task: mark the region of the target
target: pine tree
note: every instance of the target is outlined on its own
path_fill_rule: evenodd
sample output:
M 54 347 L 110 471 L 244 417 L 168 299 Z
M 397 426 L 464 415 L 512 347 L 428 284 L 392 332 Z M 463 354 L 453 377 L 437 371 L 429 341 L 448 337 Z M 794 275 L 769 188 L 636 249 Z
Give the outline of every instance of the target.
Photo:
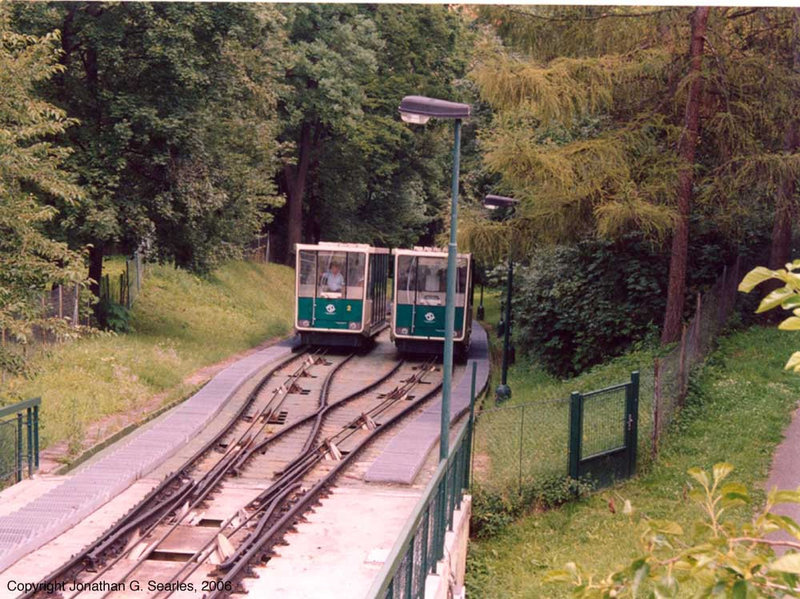
M 714 222 L 733 238 L 768 214 L 774 214 L 780 185 L 797 177 L 800 157 L 784 143 L 785 123 L 794 114 L 792 90 L 796 84 L 789 50 L 792 12 L 782 9 L 714 9 L 599 7 L 486 8 L 484 15 L 503 38 L 504 46 L 487 37 L 481 62 L 472 74 L 484 98 L 495 111 L 494 123 L 482 139 L 487 166 L 502 175 L 503 190 L 523 201 L 518 213 L 536 242 L 574 240 L 595 235 L 613 238 L 634 229 L 661 243 L 672 239 L 670 285 L 662 339 L 667 342 L 679 336 L 684 300 L 688 219 L 692 215 Z

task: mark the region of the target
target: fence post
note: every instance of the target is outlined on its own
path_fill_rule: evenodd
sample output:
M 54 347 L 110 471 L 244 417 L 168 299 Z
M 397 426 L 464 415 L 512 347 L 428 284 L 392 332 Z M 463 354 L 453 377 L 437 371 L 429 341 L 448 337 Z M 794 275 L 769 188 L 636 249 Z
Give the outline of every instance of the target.
M 22 443 L 22 437 L 23 421 L 22 412 L 18 412 L 17 417 L 16 460 L 16 482 L 20 482 L 22 479 L 22 454 L 23 450 Z
M 661 396 L 660 359 L 655 357 L 653 366 L 654 386 L 654 392 L 652 412 L 652 431 L 651 456 L 654 460 L 658 452 L 658 440 L 660 436 L 660 428 Z
M 464 486 L 469 489 L 472 483 L 472 447 L 474 435 L 474 414 L 476 394 L 476 378 L 477 362 L 473 360 L 472 364 L 471 381 L 470 402 L 469 425 L 468 436 L 464 441 L 466 444 L 466 462 Z
M 38 404 L 33 406 L 33 417 L 34 421 L 33 425 L 34 429 L 34 463 L 37 471 L 39 467 L 39 408 Z
M 626 410 L 627 414 L 626 439 L 626 444 L 628 448 L 629 461 L 628 466 L 628 476 L 634 476 L 636 469 L 638 447 L 638 417 L 640 374 L 638 370 L 631 373 L 631 380 L 629 384 L 626 388 Z
M 685 379 L 686 340 L 687 336 L 687 328 L 685 323 L 682 328 L 682 331 L 680 343 L 679 366 L 678 376 L 679 388 L 679 393 L 678 404 L 682 406 L 683 404 L 683 398 L 686 387 L 684 379 Z
M 80 298 L 79 291 L 79 286 L 76 282 L 74 292 L 73 314 L 73 318 L 72 325 L 74 329 L 80 326 L 79 317 L 79 302 Z
M 28 407 L 26 410 L 26 422 L 27 444 L 27 455 L 28 477 L 30 478 L 33 473 L 33 435 L 32 408 Z
M 579 464 L 581 453 L 582 419 L 583 415 L 581 394 L 577 392 L 572 392 L 570 398 L 570 420 L 569 443 L 569 476 L 574 479 L 579 478 Z
M 520 420 L 519 439 L 520 450 L 519 453 L 519 468 L 518 475 L 519 495 L 522 496 L 522 469 L 523 447 L 524 425 L 525 405 L 523 402 L 522 407 L 522 411 Z
M 126 306 L 129 310 L 132 304 L 131 297 L 131 289 L 130 266 L 130 261 L 126 259 L 125 263 L 126 267 L 125 276 L 126 302 Z

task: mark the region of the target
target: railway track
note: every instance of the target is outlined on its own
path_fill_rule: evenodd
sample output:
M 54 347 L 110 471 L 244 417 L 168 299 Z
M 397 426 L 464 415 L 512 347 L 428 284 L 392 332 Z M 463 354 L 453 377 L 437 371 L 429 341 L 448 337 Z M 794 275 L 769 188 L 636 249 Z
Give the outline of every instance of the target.
M 263 563 L 276 543 L 315 504 L 349 463 L 371 441 L 439 390 L 439 373 L 433 363 L 389 363 L 376 375 L 374 366 L 368 368 L 370 381 L 330 400 L 334 377 L 347 364 L 356 365 L 367 357 L 331 356 L 318 353 L 296 356 L 275 368 L 260 382 L 230 426 L 196 454 L 194 459 L 168 480 L 106 536 L 49 577 L 48 582 L 65 582 L 61 597 L 101 599 L 131 596 L 152 598 L 205 596 L 209 599 L 233 594 L 252 563 Z

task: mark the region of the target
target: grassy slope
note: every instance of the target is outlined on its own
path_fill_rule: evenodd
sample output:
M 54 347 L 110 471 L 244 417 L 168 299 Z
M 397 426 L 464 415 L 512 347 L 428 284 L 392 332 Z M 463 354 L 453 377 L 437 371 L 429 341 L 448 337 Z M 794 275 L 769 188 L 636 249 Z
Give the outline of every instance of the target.
M 472 597 L 567 597 L 566 588 L 543 585 L 540 580 L 548 569 L 559 568 L 569 561 L 576 561 L 594 572 L 603 573 L 628 562 L 637 552 L 636 535 L 628 518 L 619 512 L 612 515 L 608 503 L 611 498 L 621 507 L 623 497 L 630 499 L 637 510 L 652 517 L 673 519 L 685 525 L 697 516 L 696 508 L 684 497 L 687 469 L 693 466 L 709 467 L 719 461 L 730 461 L 737 467 L 732 477 L 752 487 L 762 484 L 767 474 L 772 452 L 778 442 L 800 395 L 800 377 L 783 371 L 782 367 L 790 353 L 796 349 L 798 337 L 772 328 L 753 328 L 724 338 L 701 375 L 696 379 L 686 408 L 676 426 L 665 439 L 659 461 L 635 479 L 563 508 L 524 517 L 495 538 L 471 544 L 468 565 L 468 586 Z M 537 393 L 539 373 L 520 374 L 519 387 L 528 379 L 529 393 Z M 602 379 L 602 368 L 594 371 Z
M 134 332 L 122 335 L 105 334 L 56 347 L 36 360 L 37 375 L 30 380 L 16 381 L 15 390 L 21 397 L 43 396 L 42 446 L 66 440 L 77 445 L 88 424 L 107 416 L 129 410 L 160 393 L 163 403 L 185 396 L 191 389 L 182 383 L 185 377 L 200 367 L 216 362 L 235 352 L 249 348 L 269 338 L 289 333 L 292 324 L 294 285 L 293 271 L 287 267 L 232 261 L 204 279 L 167 265 L 150 265 L 142 291 L 133 309 L 132 322 Z

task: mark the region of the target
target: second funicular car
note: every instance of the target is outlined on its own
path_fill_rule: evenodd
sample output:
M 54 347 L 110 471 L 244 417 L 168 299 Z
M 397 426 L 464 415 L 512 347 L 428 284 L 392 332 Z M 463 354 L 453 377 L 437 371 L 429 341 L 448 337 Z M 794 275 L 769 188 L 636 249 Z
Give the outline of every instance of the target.
M 416 247 L 412 250 L 404 249 L 394 249 L 395 273 L 393 293 L 394 305 L 392 321 L 392 336 L 399 351 L 412 353 L 442 353 L 445 333 L 446 282 L 447 276 L 447 251 L 439 248 Z M 454 343 L 455 355 L 463 358 L 469 350 L 472 321 L 472 254 L 458 254 L 455 305 L 455 320 Z

